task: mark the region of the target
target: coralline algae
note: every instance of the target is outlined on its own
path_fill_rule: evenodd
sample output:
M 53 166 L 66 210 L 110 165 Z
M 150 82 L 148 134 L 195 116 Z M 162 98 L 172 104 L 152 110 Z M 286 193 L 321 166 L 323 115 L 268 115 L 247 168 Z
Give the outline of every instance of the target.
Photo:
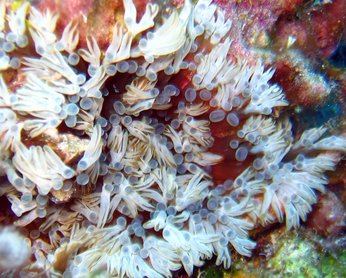
M 247 236 L 253 228 L 284 221 L 288 229 L 297 228 L 317 201 L 317 192 L 323 192 L 328 181 L 325 172 L 333 170 L 346 148 L 344 136 L 331 134 L 325 126 L 305 130 L 300 137 L 294 135 L 285 107 L 289 105 L 281 88 L 270 82 L 275 69 L 266 68 L 260 60 L 254 62 L 232 56 L 232 18 L 227 18 L 221 8 L 207 0 L 201 0 L 194 4 L 187 0 L 179 9 L 165 9 L 165 18 L 159 17 L 162 7 L 152 3 L 147 4 L 144 13 L 138 17 L 136 7 L 131 0 L 124 0 L 120 19 L 114 24 L 109 45 L 101 49 L 95 36 L 86 36 L 86 48 L 79 46 L 78 24 L 72 20 L 59 35 L 55 30 L 58 15 L 47 10 L 42 12 L 26 2 L 0 2 L 1 53 L 0 58 L 0 168 L 1 180 L 0 195 L 9 202 L 3 224 L 14 224 L 24 235 L 3 227 L 0 240 L 12 232 L 8 237 L 18 237 L 23 247 L 22 265 L 0 265 L 4 274 L 19 273 L 25 276 L 42 273 L 67 277 L 83 277 L 91 272 L 123 277 L 171 277 L 173 272 L 183 268 L 188 275 L 215 256 L 217 265 L 231 266 L 231 250 L 248 257 L 257 244 Z M 6 250 L 18 247 L 1 243 L 0 255 L 9 260 Z

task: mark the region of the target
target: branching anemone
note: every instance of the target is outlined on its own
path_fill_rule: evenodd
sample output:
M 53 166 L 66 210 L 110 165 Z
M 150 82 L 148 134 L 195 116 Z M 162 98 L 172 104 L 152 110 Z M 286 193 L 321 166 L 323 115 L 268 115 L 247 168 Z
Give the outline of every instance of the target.
M 173 272 L 183 268 L 190 276 L 195 266 L 202 266 L 206 260 L 216 257 L 216 265 L 231 266 L 231 249 L 249 257 L 256 243 L 248 237 L 248 232 L 256 226 L 285 221 L 288 229 L 298 227 L 301 220 L 305 221 L 312 205 L 317 201 L 317 191 L 323 192 L 328 179 L 323 173 L 333 169 L 339 160 L 339 153 L 346 151 L 346 140 L 342 136 L 330 135 L 325 127 L 306 130 L 298 139 L 293 137 L 291 123 L 283 110 L 288 104 L 280 87 L 270 83 L 274 70 L 265 68 L 261 61 L 253 65 L 243 60 L 232 61 L 227 57 L 233 48 L 229 33 L 233 24 L 211 0 L 199 0 L 194 6 L 189 0 L 179 9 L 172 10 L 164 21 L 158 20 L 159 5 L 147 4 L 143 16 L 137 21 L 137 9 L 131 0 L 123 0 L 124 11 L 123 20 L 114 24 L 111 42 L 106 49 L 101 49 L 93 36 L 87 37 L 87 48 L 79 48 L 78 26 L 72 22 L 66 26 L 61 35 L 54 32 L 58 16 L 49 11 L 41 12 L 28 3 L 13 6 L 1 0 L 0 5 L 0 153 L 1 195 L 9 201 L 15 226 L 27 233 L 32 253 L 31 262 L 20 271 L 25 274 L 44 273 L 67 277 L 81 277 L 93 271 L 121 277 L 171 277 Z M 221 181 L 214 178 L 212 169 L 221 163 L 230 177 Z M 11 82 L 9 71 L 16 74 L 18 82 Z M 217 129 L 225 134 L 221 139 L 215 135 Z

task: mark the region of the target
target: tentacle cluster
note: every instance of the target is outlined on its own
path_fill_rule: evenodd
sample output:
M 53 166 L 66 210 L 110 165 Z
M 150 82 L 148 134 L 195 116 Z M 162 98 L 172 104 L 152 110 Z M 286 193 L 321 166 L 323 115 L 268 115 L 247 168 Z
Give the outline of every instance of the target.
M 27 3 L 15 7 L 0 0 L 0 15 L 0 174 L 5 178 L 1 180 L 0 194 L 7 198 L 16 217 L 15 226 L 31 229 L 28 235 L 35 260 L 22 271 L 33 272 L 40 270 L 78 277 L 93 271 L 104 271 L 113 276 L 146 277 L 169 277 L 182 266 L 190 276 L 195 266 L 202 266 L 206 260 L 216 256 L 216 263 L 228 268 L 231 264 L 230 250 L 234 249 L 243 256 L 250 256 L 255 243 L 247 234 L 255 225 L 286 221 L 287 228 L 298 227 L 301 220 L 305 220 L 317 198 L 316 191 L 323 192 L 327 179 L 323 173 L 333 170 L 339 158 L 338 153 L 346 151 L 346 138 L 335 135 L 329 136 L 325 127 L 306 130 L 298 140 L 293 138 L 291 124 L 286 116 L 274 117 L 288 103 L 280 87 L 269 82 L 274 71 L 263 66 L 261 62 L 251 66 L 244 61 L 230 62 L 227 57 L 233 46 L 229 33 L 233 24 L 211 0 L 200 0 L 194 5 L 188 0 L 180 10 L 173 10 L 161 24 L 156 23 L 160 6 L 148 3 L 141 19 L 137 23 L 137 11 L 132 0 L 124 0 L 124 19 L 114 25 L 112 39 L 107 49 L 101 49 L 93 36 L 87 37 L 87 48 L 78 49 L 79 35 L 77 25 L 69 23 L 60 36 L 54 31 L 58 16 L 48 11 L 42 13 Z M 228 179 L 219 184 L 214 180 L 209 166 L 224 163 L 231 172 L 235 167 L 243 170 L 234 180 Z M 219 125 L 227 131 L 229 143 L 227 150 L 233 157 L 225 163 L 223 153 L 213 151 L 218 142 L 213 132 Z M 20 86 L 10 86 L 6 74 L 13 70 L 22 80 Z M 188 85 L 179 86 L 188 75 Z

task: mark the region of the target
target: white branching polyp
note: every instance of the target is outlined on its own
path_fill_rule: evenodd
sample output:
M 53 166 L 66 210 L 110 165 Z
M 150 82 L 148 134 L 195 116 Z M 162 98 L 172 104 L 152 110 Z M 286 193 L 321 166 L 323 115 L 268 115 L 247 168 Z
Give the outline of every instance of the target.
M 249 257 L 256 244 L 247 233 L 257 225 L 286 221 L 287 229 L 299 227 L 300 220 L 305 221 L 312 205 L 317 201 L 317 191 L 323 192 L 328 181 L 324 173 L 333 169 L 339 160 L 339 153 L 346 151 L 346 140 L 343 136 L 329 135 L 326 127 L 307 130 L 297 140 L 293 137 L 291 124 L 282 107 L 289 105 L 280 87 L 269 82 L 275 70 L 266 70 L 260 61 L 252 66 L 242 59 L 233 64 L 227 58 L 232 49 L 232 40 L 229 35 L 232 25 L 231 19 L 226 19 L 223 11 L 209 0 L 200 0 L 194 5 L 187 0 L 182 8 L 172 10 L 167 19 L 159 20 L 160 6 L 148 3 L 141 19 L 137 23 L 137 10 L 131 0 L 123 0 L 124 12 L 123 20 L 114 24 L 112 40 L 106 49 L 101 49 L 93 35 L 86 38 L 87 48 L 78 49 L 79 39 L 78 26 L 72 22 L 66 26 L 60 37 L 54 31 L 59 16 L 48 11 L 41 12 L 26 2 L 18 6 L 0 0 L 0 172 L 1 176 L 0 195 L 6 197 L 15 216 L 14 225 L 21 229 L 30 229 L 32 259 L 22 272 L 34 275 L 35 271 L 80 278 L 93 271 L 119 277 L 169 277 L 182 267 L 188 275 L 207 260 L 216 257 L 216 264 L 231 267 L 231 249 Z M 230 132 L 227 152 L 232 154 L 225 167 L 231 171 L 237 166 L 245 170 L 233 181 L 229 179 L 216 185 L 209 167 L 223 162 L 223 153 L 213 153 L 212 146 L 218 143 L 212 128 L 221 123 Z M 81 139 L 62 151 L 55 142 L 43 139 L 53 133 L 58 139 L 69 134 Z M 6 82 L 7 71 L 15 71 L 23 85 L 14 87 Z M 188 86 L 179 87 L 174 78 L 187 73 L 192 76 Z M 77 153 L 75 159 L 66 159 L 71 153 Z M 240 166 L 245 160 L 249 166 Z

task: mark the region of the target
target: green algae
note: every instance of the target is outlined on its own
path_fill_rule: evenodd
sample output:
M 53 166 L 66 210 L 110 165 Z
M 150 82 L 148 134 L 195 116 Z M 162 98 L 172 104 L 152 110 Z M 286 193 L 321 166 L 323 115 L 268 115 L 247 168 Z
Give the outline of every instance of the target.
M 230 270 L 225 270 L 221 267 L 216 267 L 211 265 L 202 270 L 195 277 L 211 278 L 215 277 L 218 278 L 260 278 L 264 277 L 283 278 L 289 277 L 300 278 L 316 278 L 314 277 L 333 278 L 346 277 L 346 250 L 331 254 L 328 250 L 324 250 L 321 245 L 323 239 L 319 236 L 309 231 L 303 231 L 303 234 L 308 233 L 302 237 L 300 232 L 281 232 L 284 230 L 280 229 L 274 232 L 269 244 L 275 251 L 270 257 L 266 258 L 258 254 L 249 259 L 245 259 L 241 257 L 234 260 Z
M 335 256 L 332 256 L 332 255 L 328 253 L 322 258 L 321 265 L 321 276 L 325 278 L 327 278 L 346 277 L 346 250 L 344 250 Z
M 223 278 L 224 276 L 224 274 L 221 268 L 220 270 L 220 267 L 219 267 L 212 266 L 208 268 L 205 273 L 204 278 Z
M 272 270 L 274 277 L 308 277 L 314 278 L 320 277 L 319 265 L 319 261 L 320 255 L 316 249 L 313 243 L 309 241 L 303 240 L 299 237 L 291 237 L 284 240 L 282 246 L 278 250 L 275 256 L 268 262 L 268 267 Z

